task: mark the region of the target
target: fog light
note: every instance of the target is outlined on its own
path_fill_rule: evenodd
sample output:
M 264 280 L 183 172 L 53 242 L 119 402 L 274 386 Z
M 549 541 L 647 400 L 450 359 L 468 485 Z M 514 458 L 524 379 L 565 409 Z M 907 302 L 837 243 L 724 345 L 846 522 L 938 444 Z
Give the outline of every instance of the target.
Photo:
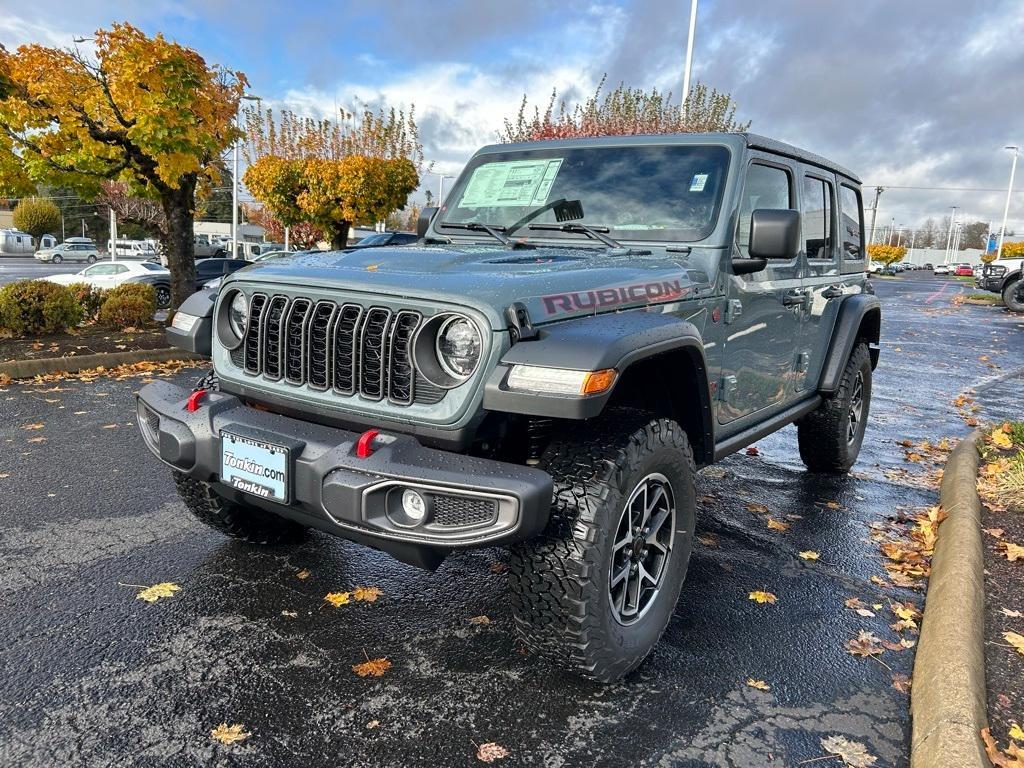
M 404 512 L 411 521 L 417 523 L 424 519 L 426 512 L 426 501 L 420 493 L 412 489 L 407 489 L 403 492 L 402 499 L 402 507 Z

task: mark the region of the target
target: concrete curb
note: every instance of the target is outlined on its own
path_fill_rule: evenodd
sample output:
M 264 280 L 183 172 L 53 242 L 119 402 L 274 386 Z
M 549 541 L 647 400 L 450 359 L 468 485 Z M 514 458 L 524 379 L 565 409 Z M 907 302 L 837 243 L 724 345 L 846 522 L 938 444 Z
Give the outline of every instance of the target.
M 984 655 L 984 610 L 983 547 L 981 533 L 981 504 L 976 488 L 979 459 L 976 446 L 981 433 L 977 430 L 959 443 L 946 463 L 940 490 L 940 505 L 948 516 L 939 528 L 930 574 L 922 627 L 913 673 L 911 768 L 989 768 L 979 731 L 987 725 Z
M 101 366 L 108 368 L 120 365 L 151 361 L 156 362 L 175 360 L 190 359 L 190 353 L 179 349 L 164 348 L 162 349 L 139 350 L 53 358 L 34 359 L 0 363 L 0 375 L 6 375 L 13 380 L 30 378 L 41 375 L 59 372 L 72 373 Z

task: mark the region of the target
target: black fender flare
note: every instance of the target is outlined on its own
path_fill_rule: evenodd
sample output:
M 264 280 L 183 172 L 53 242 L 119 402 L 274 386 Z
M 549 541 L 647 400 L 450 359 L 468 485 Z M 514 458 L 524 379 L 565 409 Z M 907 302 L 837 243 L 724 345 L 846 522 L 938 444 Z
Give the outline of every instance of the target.
M 845 298 L 841 304 L 833 331 L 830 345 L 822 368 L 818 391 L 825 396 L 835 393 L 847 361 L 858 339 L 865 339 L 870 345 L 872 368 L 876 367 L 879 355 L 878 343 L 880 338 L 881 304 L 876 296 L 868 294 L 858 294 Z
M 1002 282 L 998 290 L 1001 295 L 1012 282 L 1021 278 L 1024 274 L 1024 270 L 1018 270 L 1009 273 L 1003 277 Z
M 701 412 L 702 431 L 706 449 L 713 445 L 713 415 L 702 336 L 696 326 L 686 318 L 642 310 L 583 317 L 540 327 L 537 339 L 517 342 L 504 355 L 486 382 L 482 407 L 488 411 L 577 420 L 599 416 L 615 391 L 615 385 L 602 394 L 580 397 L 572 397 L 511 390 L 507 387 L 507 377 L 513 365 L 519 364 L 587 371 L 594 371 L 612 368 L 618 371 L 617 384 L 632 364 L 670 352 L 683 351 L 688 355 L 698 374 L 697 406 Z
M 170 325 L 166 327 L 165 334 L 168 344 L 194 354 L 210 357 L 212 352 L 213 313 L 218 292 L 203 290 L 190 295 L 174 313 L 182 313 L 198 318 L 189 330 L 185 331 Z

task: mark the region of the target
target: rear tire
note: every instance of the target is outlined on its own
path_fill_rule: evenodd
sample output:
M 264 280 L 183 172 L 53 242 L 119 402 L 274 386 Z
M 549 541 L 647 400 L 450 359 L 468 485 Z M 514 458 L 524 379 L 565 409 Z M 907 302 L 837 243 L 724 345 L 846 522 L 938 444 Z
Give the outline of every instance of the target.
M 843 373 L 836 393 L 822 402 L 816 410 L 805 416 L 797 422 L 799 450 L 803 462 L 811 472 L 845 474 L 853 466 L 861 449 L 869 413 L 872 382 L 871 356 L 867 344 L 858 343 L 852 352 Z
M 1015 312 L 1024 312 L 1024 277 L 1020 277 L 1007 284 L 1002 293 L 1002 299 L 1008 310 Z
M 89 255 L 86 260 L 88 264 L 92 264 L 96 262 L 98 258 L 94 255 Z
M 540 464 L 554 477 L 555 489 L 549 524 L 543 534 L 514 548 L 509 567 L 515 577 L 514 619 L 522 640 L 533 651 L 578 674 L 605 683 L 616 681 L 639 666 L 654 648 L 672 617 L 687 569 L 693 537 L 695 512 L 694 460 L 686 434 L 676 422 L 623 409 L 571 430 L 572 435 L 554 440 L 545 451 Z
M 157 309 L 164 309 L 170 306 L 171 300 L 171 294 L 170 287 L 166 285 L 156 285 L 155 288 Z
M 293 543 L 303 539 L 307 530 L 299 524 L 252 506 L 231 502 L 218 495 L 209 483 L 196 480 L 174 471 L 174 478 L 179 496 L 191 512 L 203 523 L 230 537 L 253 544 L 270 545 Z

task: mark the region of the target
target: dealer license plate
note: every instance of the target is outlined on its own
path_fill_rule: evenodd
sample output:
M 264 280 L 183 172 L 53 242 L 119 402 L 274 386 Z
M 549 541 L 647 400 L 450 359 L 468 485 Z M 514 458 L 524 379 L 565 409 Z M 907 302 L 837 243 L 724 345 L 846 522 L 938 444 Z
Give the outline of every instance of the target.
M 222 442 L 221 480 L 225 484 L 249 494 L 284 504 L 289 503 L 289 492 L 290 452 L 287 447 L 235 434 L 221 430 Z

